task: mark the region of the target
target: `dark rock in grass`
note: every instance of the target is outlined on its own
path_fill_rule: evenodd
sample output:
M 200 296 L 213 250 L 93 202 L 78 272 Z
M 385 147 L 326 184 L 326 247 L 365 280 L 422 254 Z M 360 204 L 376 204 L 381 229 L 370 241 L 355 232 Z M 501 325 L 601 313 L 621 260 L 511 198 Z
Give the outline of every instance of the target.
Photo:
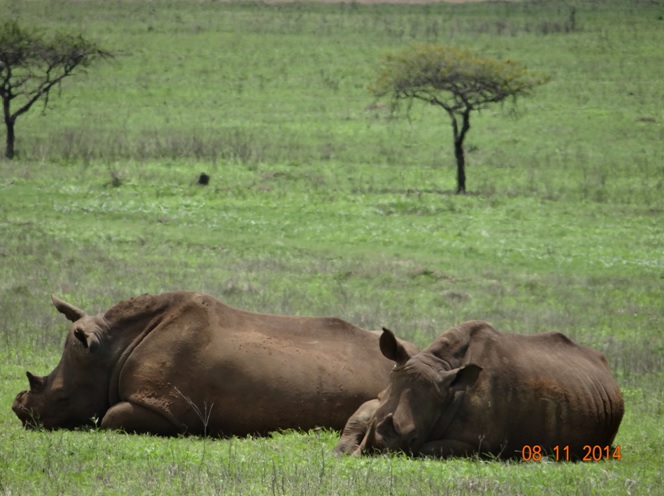
M 198 184 L 201 185 L 208 185 L 210 180 L 210 176 L 205 173 L 201 173 L 198 179 Z

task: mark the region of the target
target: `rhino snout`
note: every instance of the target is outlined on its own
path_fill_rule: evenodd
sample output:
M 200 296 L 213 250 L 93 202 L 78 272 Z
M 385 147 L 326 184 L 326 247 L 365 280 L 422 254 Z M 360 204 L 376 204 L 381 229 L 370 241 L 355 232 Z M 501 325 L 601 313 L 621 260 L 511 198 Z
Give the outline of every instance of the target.
M 12 405 L 12 409 L 22 423 L 25 428 L 33 428 L 38 426 L 34 412 L 26 406 L 27 401 L 28 399 L 29 391 L 23 391 L 18 393 Z
M 13 411 L 17 414 L 25 408 L 23 405 L 25 402 L 25 396 L 27 395 L 28 391 L 22 391 L 17 394 L 12 406 Z

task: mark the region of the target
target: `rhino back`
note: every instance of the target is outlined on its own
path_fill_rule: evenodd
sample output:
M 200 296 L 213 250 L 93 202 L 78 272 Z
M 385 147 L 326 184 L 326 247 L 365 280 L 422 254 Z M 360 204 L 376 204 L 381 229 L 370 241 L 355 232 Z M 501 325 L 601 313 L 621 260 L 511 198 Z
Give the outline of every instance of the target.
M 206 295 L 194 294 L 169 310 L 127 357 L 118 375 L 118 399 L 131 401 L 163 412 L 189 432 L 203 431 L 202 411 L 210 412 L 206 428 L 208 433 L 238 435 L 269 432 L 276 429 L 325 427 L 342 428 L 346 420 L 361 403 L 375 396 L 386 385 L 392 364 L 380 354 L 376 335 L 336 318 L 294 317 L 251 313 L 230 307 Z
M 495 451 L 507 441 L 506 450 L 520 449 L 524 445 L 539 445 L 551 447 L 564 442 L 574 454 L 580 452 L 585 444 L 608 445 L 613 441 L 624 412 L 623 400 L 616 382 L 609 371 L 605 357 L 597 351 L 576 343 L 561 333 L 555 332 L 533 335 L 524 335 L 503 333 L 488 327 L 474 327 L 466 333 L 467 341 L 460 339 L 458 329 L 452 333 L 457 348 L 448 350 L 448 359 L 480 365 L 483 369 L 478 381 L 472 389 L 466 392 L 462 409 L 445 430 L 464 433 L 471 443 L 479 436 L 485 436 L 484 446 Z M 459 349 L 463 349 L 463 356 L 459 357 Z

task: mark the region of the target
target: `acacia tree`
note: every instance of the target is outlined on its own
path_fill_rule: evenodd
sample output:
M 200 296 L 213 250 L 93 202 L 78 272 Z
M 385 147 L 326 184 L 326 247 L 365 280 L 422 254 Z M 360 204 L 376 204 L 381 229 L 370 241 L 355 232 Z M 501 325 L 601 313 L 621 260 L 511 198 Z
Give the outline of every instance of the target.
M 432 44 L 412 45 L 398 54 L 390 54 L 385 57 L 378 75 L 370 88 L 376 97 L 391 97 L 396 104 L 399 100 L 420 100 L 440 107 L 449 115 L 452 124 L 457 173 L 457 193 L 466 193 L 465 158 L 463 144 L 470 127 L 470 113 L 486 108 L 490 104 L 510 99 L 515 105 L 517 97 L 529 95 L 533 88 L 548 81 L 548 77 L 530 72 L 512 60 L 501 62 L 481 56 L 477 52 Z
M 0 97 L 2 101 L 4 120 L 6 128 L 6 143 L 5 158 L 12 159 L 15 155 L 15 126 L 17 118 L 28 111 L 39 99 L 43 99 L 44 109 L 47 107 L 51 90 L 56 86 L 60 87 L 62 80 L 77 73 L 82 72 L 96 60 L 112 57 L 111 53 L 102 49 L 79 34 L 59 33 L 48 39 L 32 30 L 24 29 L 17 21 L 11 20 L 0 24 Z M 15 109 L 11 109 L 14 102 L 19 106 Z

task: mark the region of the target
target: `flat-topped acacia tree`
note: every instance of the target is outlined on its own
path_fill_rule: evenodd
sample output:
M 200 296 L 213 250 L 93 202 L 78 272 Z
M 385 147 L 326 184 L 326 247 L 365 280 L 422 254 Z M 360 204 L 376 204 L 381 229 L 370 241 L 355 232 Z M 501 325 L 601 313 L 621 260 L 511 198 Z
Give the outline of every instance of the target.
M 377 77 L 370 87 L 375 96 L 391 98 L 396 103 L 400 100 L 420 100 L 438 106 L 448 113 L 451 119 L 457 168 L 457 193 L 466 193 L 465 158 L 463 144 L 470 127 L 471 112 L 482 110 L 491 104 L 511 100 L 515 105 L 517 97 L 529 95 L 535 87 L 548 82 L 548 76 L 531 72 L 519 64 L 510 60 L 502 62 L 482 56 L 477 52 L 432 44 L 416 44 L 408 47 L 399 53 L 385 56 Z
M 29 110 L 39 99 L 43 99 L 44 108 L 47 107 L 51 89 L 61 84 L 62 80 L 77 73 L 82 72 L 96 60 L 112 57 L 111 53 L 102 49 L 79 34 L 59 33 L 48 39 L 32 29 L 23 28 L 15 19 L 0 24 L 0 97 L 2 101 L 4 121 L 6 128 L 6 141 L 5 158 L 12 159 L 15 155 L 15 126 L 17 118 Z M 17 108 L 12 109 L 13 102 L 17 102 Z

